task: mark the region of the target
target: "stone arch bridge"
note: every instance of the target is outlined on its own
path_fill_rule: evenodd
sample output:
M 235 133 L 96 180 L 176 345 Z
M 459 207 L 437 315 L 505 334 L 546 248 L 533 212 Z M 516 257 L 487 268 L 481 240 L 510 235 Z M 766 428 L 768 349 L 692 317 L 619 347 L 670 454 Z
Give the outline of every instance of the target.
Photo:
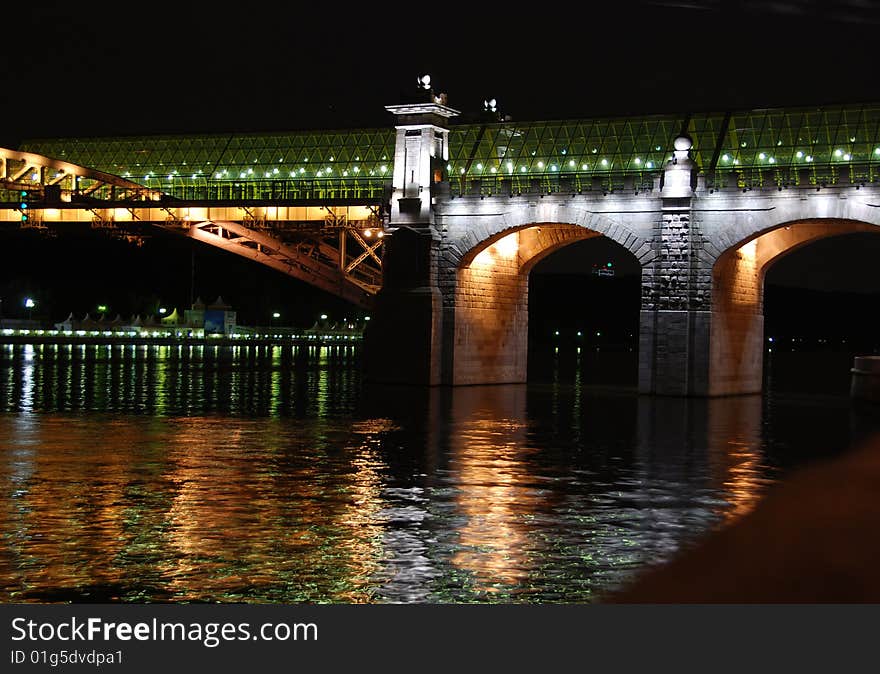
M 823 188 L 690 190 L 689 196 L 667 196 L 663 188 L 636 194 L 536 194 L 489 198 L 465 195 L 437 206 L 431 244 L 423 241 L 420 247 L 432 250 L 420 286 L 405 285 L 393 302 L 413 301 L 431 287 L 432 355 L 423 362 L 434 369 L 421 373 L 426 381 L 456 384 L 525 382 L 528 327 L 528 273 L 539 260 L 572 242 L 602 235 L 618 243 L 638 260 L 642 273 L 639 355 L 639 388 L 642 392 L 676 395 L 718 395 L 760 392 L 762 384 L 763 336 L 763 284 L 767 270 L 784 255 L 823 238 L 857 232 L 880 232 L 880 190 L 873 186 L 839 185 Z M 410 246 L 429 233 L 415 229 L 388 241 L 390 246 L 405 238 Z M 383 290 L 388 296 L 395 292 L 390 285 Z

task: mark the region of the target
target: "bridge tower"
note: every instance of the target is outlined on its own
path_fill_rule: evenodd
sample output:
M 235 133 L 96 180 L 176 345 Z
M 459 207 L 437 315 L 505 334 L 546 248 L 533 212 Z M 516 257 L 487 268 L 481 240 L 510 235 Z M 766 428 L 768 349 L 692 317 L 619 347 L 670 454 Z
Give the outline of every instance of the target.
M 446 94 L 433 92 L 429 74 L 418 78 L 418 90 L 412 101 L 386 107 L 396 118 L 394 166 L 389 222 L 386 232 L 383 260 L 383 285 L 376 298 L 372 319 L 365 335 L 366 378 L 388 383 L 437 385 L 441 378 L 442 300 L 438 284 L 438 245 L 441 238 L 435 227 L 433 207 L 436 199 L 448 193 L 447 169 L 449 128 L 447 120 L 461 113 L 446 105 Z

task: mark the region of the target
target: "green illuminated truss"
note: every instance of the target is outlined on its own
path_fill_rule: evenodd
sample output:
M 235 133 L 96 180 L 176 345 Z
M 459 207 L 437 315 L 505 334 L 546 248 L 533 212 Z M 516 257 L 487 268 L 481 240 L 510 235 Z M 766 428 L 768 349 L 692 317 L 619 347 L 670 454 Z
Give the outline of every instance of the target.
M 366 129 L 276 134 L 245 134 L 52 139 L 27 141 L 21 149 L 89 167 L 106 167 L 105 171 L 181 198 L 231 200 L 285 200 L 339 198 L 377 202 L 391 177 L 394 142 L 394 129 Z
M 674 137 L 685 132 L 694 140 L 691 154 L 709 187 L 734 184 L 744 187 L 767 184 L 834 183 L 846 178 L 853 182 L 875 181 L 880 169 L 880 104 L 826 106 L 821 108 L 775 109 L 713 113 L 519 123 L 513 122 L 457 127 L 450 137 L 449 178 L 463 190 L 477 177 L 483 187 L 510 180 L 513 190 L 524 190 L 536 180 L 549 189 L 566 182 L 574 189 L 616 187 L 627 175 L 634 187 L 651 185 L 671 156 Z
M 497 189 L 506 182 L 509 190 L 525 190 L 537 180 L 549 189 L 596 189 L 629 183 L 635 187 L 652 185 L 671 156 L 673 138 L 685 131 L 693 140 L 692 156 L 706 179 L 707 186 L 823 183 L 875 181 L 880 171 L 880 103 L 815 107 L 554 121 L 504 122 L 452 125 L 447 173 L 454 192 Z M 25 141 L 21 149 L 91 167 L 182 198 L 233 199 L 313 199 L 332 198 L 378 200 L 386 193 L 393 171 L 394 129 L 357 129 L 282 133 L 53 139 Z

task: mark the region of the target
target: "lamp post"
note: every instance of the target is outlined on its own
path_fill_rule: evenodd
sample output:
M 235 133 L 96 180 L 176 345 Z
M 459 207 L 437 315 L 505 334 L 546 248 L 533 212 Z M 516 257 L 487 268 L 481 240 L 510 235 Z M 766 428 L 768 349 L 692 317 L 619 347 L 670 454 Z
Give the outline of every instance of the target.
M 33 307 L 35 306 L 35 301 L 29 297 L 24 300 L 24 305 L 28 310 L 28 320 L 31 320 L 32 312 Z
M 278 312 L 273 312 L 271 315 L 270 326 L 274 326 L 274 320 L 280 318 L 280 313 Z
M 97 311 L 101 314 L 106 314 L 108 307 L 106 304 L 100 304 L 98 305 L 97 306 Z

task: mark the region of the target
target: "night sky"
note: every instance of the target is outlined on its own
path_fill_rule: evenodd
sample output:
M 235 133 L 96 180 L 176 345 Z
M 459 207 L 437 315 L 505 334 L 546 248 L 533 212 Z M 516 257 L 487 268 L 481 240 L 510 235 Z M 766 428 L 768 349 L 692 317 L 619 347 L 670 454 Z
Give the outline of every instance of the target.
M 319 128 L 388 126 L 393 122 L 383 106 L 400 102 L 414 90 L 417 76 L 426 72 L 465 118 L 479 111 L 484 98 L 496 97 L 501 112 L 522 120 L 876 101 L 876 36 L 880 30 L 880 4 L 868 0 L 751 2 L 685 0 L 674 2 L 640 0 L 599 8 L 594 2 L 564 6 L 449 3 L 360 4 L 353 10 L 330 3 L 236 3 L 229 9 L 215 3 L 15 3 L 3 8 L 6 62 L 0 73 L 0 146 L 16 148 L 26 138 L 71 136 L 273 131 Z M 227 254 L 156 236 L 141 247 L 84 237 L 40 245 L 5 232 L 0 237 L 0 296 L 15 295 L 24 286 L 56 297 L 55 314 L 97 302 L 101 284 L 116 285 L 126 269 L 142 269 L 137 281 L 125 282 L 138 293 L 112 300 L 127 311 L 156 302 L 186 304 L 191 296 L 191 261 L 196 250 L 196 293 L 209 301 L 215 293 L 248 306 L 237 308 L 256 323 L 277 306 L 298 320 L 336 301 L 310 287 Z M 880 259 L 880 236 L 825 241 L 792 255 L 772 271 L 769 284 L 819 289 L 880 293 L 875 261 Z M 610 251 L 588 245 L 553 255 L 537 272 L 583 271 Z M 147 282 L 151 272 L 161 271 L 162 282 Z
M 580 117 L 598 114 L 638 114 L 875 100 L 874 66 L 880 11 L 874 0 L 748 0 L 633 0 L 623 3 L 583 3 L 547 8 L 536 3 L 524 12 L 519 5 L 428 3 L 383 4 L 361 3 L 344 9 L 335 3 L 234 3 L 228 11 L 216 3 L 155 2 L 127 5 L 99 0 L 92 2 L 6 3 L 3 13 L 7 55 L 0 82 L 4 106 L 0 145 L 15 147 L 23 138 L 44 136 L 258 131 L 390 125 L 390 114 L 383 109 L 414 89 L 417 76 L 429 71 L 438 90 L 447 92 L 450 105 L 466 114 L 478 112 L 485 97 L 496 97 L 501 111 L 521 120 Z

